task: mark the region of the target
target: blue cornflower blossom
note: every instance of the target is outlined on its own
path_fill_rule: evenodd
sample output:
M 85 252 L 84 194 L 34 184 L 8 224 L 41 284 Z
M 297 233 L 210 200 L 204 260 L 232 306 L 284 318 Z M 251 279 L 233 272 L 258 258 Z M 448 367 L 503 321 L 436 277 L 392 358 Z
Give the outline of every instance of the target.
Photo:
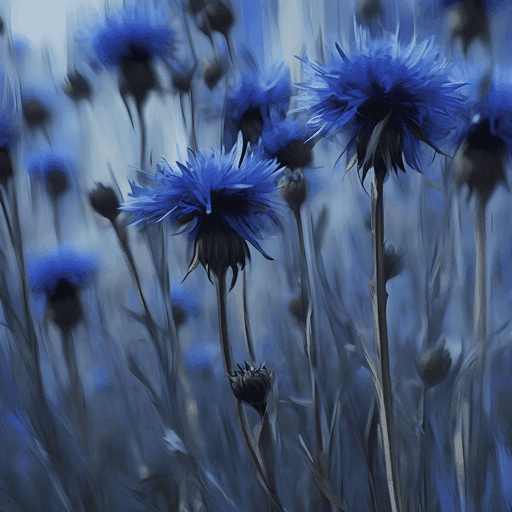
M 475 189 L 488 196 L 500 182 L 506 184 L 504 163 L 506 155 L 512 156 L 512 74 L 496 66 L 492 72 L 482 73 L 481 69 L 473 68 L 468 69 L 468 89 L 469 93 L 467 115 L 465 126 L 457 135 L 457 143 L 459 150 L 455 158 L 454 169 L 458 184 L 468 184 L 470 193 Z
M 52 311 L 54 321 L 64 330 L 68 329 L 78 321 L 81 311 L 77 294 L 79 287 L 88 284 L 96 273 L 99 256 L 86 251 L 82 251 L 71 245 L 65 245 L 51 250 L 42 255 L 28 254 L 27 259 L 27 273 L 35 299 L 34 308 L 39 315 L 43 316 L 45 306 L 49 306 Z
M 133 222 L 148 224 L 159 222 L 167 218 L 172 222 L 191 224 L 187 227 L 194 242 L 194 253 L 187 275 L 201 263 L 210 277 L 211 272 L 220 279 L 231 266 L 233 273 L 231 289 L 236 281 L 239 263 L 244 269 L 246 258 L 251 258 L 246 241 L 251 244 L 267 258 L 271 259 L 258 243 L 263 229 L 273 223 L 278 224 L 274 207 L 278 202 L 275 196 L 279 166 L 276 161 L 263 158 L 262 152 L 248 154 L 241 160 L 243 145 L 241 135 L 231 152 L 198 152 L 196 156 L 189 149 L 189 161 L 184 165 L 176 161 L 177 169 L 173 169 L 166 161 L 164 166 L 157 166 L 158 173 L 153 179 L 157 186 L 153 188 L 146 188 L 130 181 L 132 192 L 119 209 L 134 212 Z
M 40 181 L 47 185 L 49 192 L 55 196 L 59 195 L 69 188 L 69 184 L 76 172 L 77 165 L 75 161 L 71 156 L 64 153 L 58 154 L 51 151 L 42 151 L 34 158 L 27 165 L 28 172 L 32 182 Z
M 306 111 L 312 116 L 307 124 L 317 129 L 315 134 L 333 137 L 342 130 L 348 135 L 347 152 L 352 159 L 347 169 L 357 162 L 359 172 L 362 168 L 362 183 L 371 167 L 397 171 L 397 167 L 405 172 L 402 153 L 407 164 L 416 171 L 421 172 L 418 156 L 420 142 L 424 142 L 438 152 L 440 146 L 453 128 L 452 114 L 462 105 L 464 96 L 456 90 L 465 84 L 451 82 L 445 73 L 446 61 L 439 56 L 439 51 L 431 38 L 418 45 L 414 39 L 409 45 L 401 45 L 395 37 L 371 42 L 367 32 L 360 31 L 358 35 L 358 54 L 352 58 L 348 57 L 337 44 L 331 60 L 327 65 L 314 64 L 305 59 L 303 68 L 307 81 L 297 86 L 304 93 L 298 96 L 299 108 L 295 111 Z
M 272 65 L 266 72 L 259 69 L 253 57 L 247 52 L 244 56 L 245 65 L 242 70 L 240 75 L 235 78 L 234 86 L 228 89 L 225 101 L 224 145 L 228 150 L 232 148 L 237 139 L 238 133 L 242 131 L 245 147 L 249 143 L 256 143 L 261 135 L 264 124 L 273 114 L 284 120 L 288 109 L 292 92 L 292 87 L 290 71 L 283 63 Z
M 152 61 L 158 58 L 165 60 L 169 58 L 174 47 L 175 36 L 165 11 L 154 2 L 145 2 L 140 4 L 130 5 L 123 5 L 122 9 L 106 17 L 105 21 L 91 33 L 89 41 L 92 51 L 100 62 L 107 67 L 120 69 L 121 75 L 121 87 L 131 92 L 138 102 L 143 102 L 149 91 L 156 86 L 156 78 L 152 65 Z

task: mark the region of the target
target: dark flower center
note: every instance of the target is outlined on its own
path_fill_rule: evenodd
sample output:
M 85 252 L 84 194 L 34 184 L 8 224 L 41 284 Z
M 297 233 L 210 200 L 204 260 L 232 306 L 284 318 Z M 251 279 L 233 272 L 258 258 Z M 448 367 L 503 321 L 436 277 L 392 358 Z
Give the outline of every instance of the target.
M 467 138 L 468 147 L 473 150 L 488 151 L 495 153 L 502 151 L 505 147 L 504 141 L 491 133 L 490 121 L 487 118 L 478 124 L 469 134 Z
M 71 284 L 65 279 L 60 279 L 53 292 L 48 294 L 48 303 L 52 310 L 54 322 L 58 325 L 61 330 L 67 331 L 73 327 L 78 321 L 81 315 L 81 309 L 77 293 L 77 287 Z
M 138 103 L 142 103 L 145 99 L 149 91 L 153 89 L 156 84 L 156 79 L 151 64 L 152 59 L 150 55 L 147 51 L 133 45 L 129 45 L 130 54 L 122 58 L 121 69 L 122 75 L 130 92 Z

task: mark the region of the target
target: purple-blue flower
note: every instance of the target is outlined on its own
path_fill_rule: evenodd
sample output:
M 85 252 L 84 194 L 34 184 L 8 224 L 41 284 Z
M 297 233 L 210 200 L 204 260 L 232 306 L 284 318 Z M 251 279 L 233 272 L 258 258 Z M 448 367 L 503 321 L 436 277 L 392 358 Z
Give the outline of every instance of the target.
M 246 257 L 250 257 L 246 241 L 251 244 L 266 257 L 270 258 L 258 243 L 264 229 L 278 222 L 273 208 L 278 202 L 276 197 L 278 170 L 277 161 L 263 158 L 261 152 L 246 155 L 239 165 L 243 148 L 242 136 L 230 152 L 223 151 L 199 152 L 195 155 L 189 149 L 189 160 L 184 164 L 176 162 L 176 169 L 166 162 L 164 166 L 157 166 L 157 174 L 153 179 L 155 187 L 149 189 L 130 181 L 132 192 L 119 209 L 133 212 L 133 223 L 149 224 L 160 222 L 167 218 L 173 223 L 190 224 L 188 230 L 194 242 L 194 253 L 189 272 L 202 263 L 208 274 L 212 272 L 219 278 L 230 266 L 233 271 L 233 287 L 238 270 L 238 263 L 243 269 Z
M 286 116 L 290 101 L 292 90 L 290 70 L 283 64 L 275 64 L 265 71 L 260 69 L 250 54 L 246 53 L 244 57 L 245 63 L 240 75 L 236 76 L 234 85 L 228 89 L 225 101 L 224 144 L 229 151 L 236 142 L 239 131 L 242 131 L 245 145 L 257 142 L 262 132 L 265 121 L 270 120 L 272 114 L 282 119 Z
M 299 106 L 298 111 L 307 111 L 311 117 L 308 124 L 316 130 L 316 134 L 333 137 L 341 131 L 348 136 L 347 150 L 350 157 L 357 158 L 358 169 L 362 171 L 362 182 L 371 167 L 376 166 L 405 171 L 402 155 L 409 166 L 420 173 L 419 152 L 420 142 L 424 142 L 438 152 L 440 147 L 453 128 L 452 116 L 463 103 L 464 96 L 457 90 L 465 84 L 452 82 L 445 73 L 446 63 L 431 38 L 418 45 L 414 39 L 409 45 L 400 44 L 393 36 L 384 40 L 370 41 L 367 33 L 361 31 L 358 35 L 358 53 L 350 59 L 337 44 L 330 63 L 323 65 L 304 59 L 303 70 L 308 80 L 297 86 L 303 93 L 298 96 Z

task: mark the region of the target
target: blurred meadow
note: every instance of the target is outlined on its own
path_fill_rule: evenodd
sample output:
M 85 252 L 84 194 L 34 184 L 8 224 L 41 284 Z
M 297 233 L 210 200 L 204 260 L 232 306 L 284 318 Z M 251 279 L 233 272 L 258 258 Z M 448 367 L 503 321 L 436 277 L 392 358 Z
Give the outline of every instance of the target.
M 129 512 L 257 512 L 489 512 L 512 511 L 512 213 L 510 198 L 512 134 L 511 4 L 502 0 L 127 0 L 1 0 L 0 17 L 0 512 Z

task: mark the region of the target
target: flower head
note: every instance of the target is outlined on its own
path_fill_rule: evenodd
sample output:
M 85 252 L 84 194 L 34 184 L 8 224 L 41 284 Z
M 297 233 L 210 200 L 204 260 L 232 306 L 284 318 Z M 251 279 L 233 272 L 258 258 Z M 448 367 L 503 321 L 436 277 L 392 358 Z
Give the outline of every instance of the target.
M 30 177 L 33 181 L 40 180 L 46 183 L 48 191 L 54 198 L 64 192 L 69 187 L 69 178 L 76 172 L 74 159 L 68 155 L 62 155 L 48 151 L 42 151 L 38 156 L 28 163 L 28 169 Z
M 266 409 L 266 404 L 272 387 L 271 378 L 264 364 L 257 367 L 251 367 L 246 361 L 244 370 L 238 365 L 240 371 L 235 371 L 234 376 L 229 376 L 231 383 L 232 392 L 236 398 L 246 404 L 254 407 L 262 416 Z
M 308 111 L 312 116 L 307 124 L 316 128 L 319 135 L 334 136 L 342 130 L 349 136 L 347 148 L 349 155 L 354 155 L 351 165 L 357 160 L 358 169 L 362 171 L 362 182 L 371 167 L 405 171 L 402 154 L 408 166 L 421 173 L 418 155 L 420 142 L 424 142 L 440 153 L 439 146 L 452 130 L 451 114 L 462 104 L 463 96 L 456 90 L 464 84 L 452 83 L 443 72 L 446 66 L 431 38 L 420 44 L 413 41 L 407 46 L 401 44 L 394 38 L 366 43 L 367 33 L 361 32 L 359 36 L 359 53 L 352 58 L 348 57 L 337 44 L 330 63 L 323 65 L 303 60 L 307 81 L 297 87 L 304 92 L 299 97 L 299 111 Z
M 469 114 L 465 127 L 458 135 L 457 141 L 459 148 L 454 160 L 454 173 L 458 185 L 467 184 L 471 193 L 476 190 L 487 198 L 499 183 L 505 183 L 505 155 L 512 155 L 512 76 L 509 72 L 505 73 L 499 68 L 495 68 L 491 74 L 484 74 L 478 69 L 469 69 Z
M 424 351 L 420 357 L 418 363 L 420 371 L 420 374 L 427 388 L 432 388 L 444 380 L 448 374 L 451 366 L 452 361 L 450 351 L 444 347 L 444 343 L 436 348 L 429 348 Z
M 120 208 L 134 213 L 134 222 L 148 224 L 159 222 L 166 218 L 177 223 L 186 218 L 194 245 L 194 253 L 188 274 L 201 263 L 210 276 L 211 271 L 217 277 L 222 277 L 230 266 L 233 271 L 232 289 L 235 283 L 239 264 L 243 269 L 246 259 L 250 256 L 247 241 L 267 258 L 271 259 L 258 243 L 262 230 L 271 223 L 277 224 L 274 207 L 277 202 L 274 196 L 277 189 L 276 181 L 279 166 L 276 161 L 264 159 L 261 152 L 248 154 L 239 164 L 243 146 L 241 136 L 231 152 L 198 152 L 196 156 L 189 149 L 189 160 L 184 164 L 176 162 L 177 168 L 173 168 L 168 164 L 157 167 L 158 175 L 152 179 L 156 184 L 156 188 L 146 188 L 131 182 L 132 192 Z
M 97 256 L 87 252 L 80 251 L 74 247 L 67 245 L 49 251 L 41 256 L 29 255 L 27 263 L 27 271 L 30 283 L 36 299 L 36 307 L 41 314 L 45 305 L 49 308 L 54 322 L 63 330 L 69 330 L 80 319 L 81 309 L 77 293 L 80 287 L 87 284 L 96 272 Z
M 226 97 L 225 106 L 224 145 L 230 150 L 237 138 L 237 134 L 242 131 L 245 145 L 257 142 L 262 133 L 265 121 L 270 120 L 272 114 L 276 114 L 281 119 L 285 117 L 289 105 L 291 94 L 291 78 L 289 69 L 282 64 L 271 66 L 267 72 L 260 70 L 252 56 L 248 53 L 244 55 L 245 65 L 241 73 L 236 79 L 234 86 L 229 89 Z

